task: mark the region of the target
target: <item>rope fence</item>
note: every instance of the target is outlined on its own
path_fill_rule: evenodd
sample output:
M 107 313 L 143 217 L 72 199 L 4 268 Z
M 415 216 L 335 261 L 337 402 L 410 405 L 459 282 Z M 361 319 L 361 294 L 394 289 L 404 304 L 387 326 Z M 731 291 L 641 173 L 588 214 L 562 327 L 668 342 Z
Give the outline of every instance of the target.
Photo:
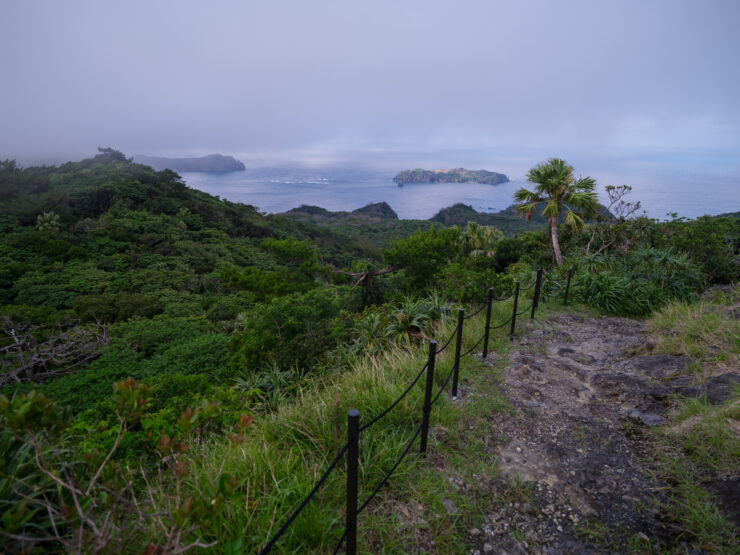
M 468 315 L 463 318 L 466 320 L 472 318 L 476 316 L 481 312 L 487 307 L 487 304 L 483 304 L 478 310 L 473 313 Z
M 402 400 L 406 397 L 406 396 L 416 384 L 427 369 L 427 363 L 424 366 L 407 388 L 395 401 L 370 421 L 363 425 L 359 430 L 361 432 L 369 428 L 380 420 L 385 416 Z
M 441 354 L 442 352 L 446 350 L 446 349 L 457 334 L 458 330 L 457 326 L 455 330 L 452 334 L 443 347 L 440 348 L 437 352 L 437 354 Z
M 457 326 L 442 348 L 437 349 L 437 341 L 429 340 L 428 360 L 403 393 L 381 412 L 365 424 L 359 425 L 360 415 L 356 409 L 349 410 L 347 416 L 347 441 L 337 454 L 308 494 L 263 547 L 259 553 L 263 555 L 271 550 L 336 467 L 341 459 L 345 456 L 347 473 L 346 485 L 345 528 L 334 550 L 335 554 L 346 544 L 346 554 L 353 555 L 357 552 L 357 516 L 363 511 L 382 488 L 409 453 L 418 437 L 420 456 L 425 456 L 429 429 L 431 409 L 452 380 L 451 397 L 455 400 L 457 393 L 461 358 L 469 355 L 483 343 L 482 358 L 487 358 L 490 331 L 511 324 L 510 337 L 514 336 L 517 317 L 530 311 L 533 320 L 540 299 L 543 271 L 540 267 L 533 282 L 526 288 L 521 288 L 520 283 L 516 281 L 513 293 L 503 298 L 494 298 L 492 287 L 488 289 L 488 301 L 471 315 L 465 316 L 463 308 L 459 308 Z M 426 381 L 421 422 L 394 464 L 363 502 L 358 505 L 358 494 L 359 442 L 361 434 L 382 419 L 408 395 L 426 372 Z M 436 357 L 450 346 L 456 338 L 454 364 L 435 396 L 432 398 Z M 483 334 L 472 347 L 462 352 L 463 327 L 465 321 L 481 313 L 485 308 L 486 318 Z M 492 303 L 505 301 L 513 297 L 511 316 L 503 323 L 491 325 Z M 531 305 L 518 311 L 519 293 L 534 289 Z M 573 270 L 569 270 L 563 304 L 567 304 L 568 293 Z
M 482 341 L 486 338 L 485 333 L 470 349 L 461 354 L 461 358 L 462 356 L 466 356 L 469 354 L 478 347 Z

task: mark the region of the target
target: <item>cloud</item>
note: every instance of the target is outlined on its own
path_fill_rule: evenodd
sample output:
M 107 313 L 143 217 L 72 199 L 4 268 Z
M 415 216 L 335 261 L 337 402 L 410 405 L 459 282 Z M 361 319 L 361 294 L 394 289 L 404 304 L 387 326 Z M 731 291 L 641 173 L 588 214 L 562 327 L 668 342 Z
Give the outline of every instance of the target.
M 347 148 L 571 147 L 602 149 L 634 147 L 740 148 L 740 67 L 735 58 L 740 49 L 740 36 L 734 27 L 740 16 L 740 4 L 732 0 L 702 3 L 668 0 L 649 2 L 490 2 L 378 1 L 364 4 L 330 1 L 221 2 L 211 5 L 196 1 L 104 3 L 72 0 L 15 2 L 5 6 L 0 31 L 0 58 L 6 79 L 0 91 L 0 157 L 94 151 L 96 146 L 111 145 L 130 153 L 204 153 L 212 151 L 281 151 L 324 147 Z

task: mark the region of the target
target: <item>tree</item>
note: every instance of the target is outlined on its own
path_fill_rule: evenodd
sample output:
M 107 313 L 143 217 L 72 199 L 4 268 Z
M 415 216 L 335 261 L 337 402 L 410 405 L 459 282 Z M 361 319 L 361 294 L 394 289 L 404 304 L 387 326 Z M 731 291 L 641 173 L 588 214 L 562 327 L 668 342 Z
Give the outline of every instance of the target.
M 504 236 L 502 232 L 496 228 L 479 224 L 470 220 L 460 234 L 459 243 L 463 255 L 470 258 L 477 258 L 487 256 L 493 256 L 494 252 L 494 247 Z
M 133 161 L 133 157 L 128 158 L 121 152 L 112 148 L 108 147 L 98 147 L 99 154 L 94 157 L 99 160 L 109 160 L 130 163 Z
M 420 289 L 432 283 L 436 275 L 459 251 L 458 243 L 461 231 L 457 227 L 442 229 L 433 228 L 426 230 L 419 230 L 409 237 L 393 241 L 388 249 L 383 250 L 383 259 L 389 266 L 397 266 L 405 270 L 409 285 L 413 288 Z
M 60 226 L 60 216 L 52 210 L 38 215 L 36 221 L 36 229 L 40 231 L 49 231 L 53 233 L 58 233 Z
M 531 169 L 527 175 L 528 181 L 536 185 L 532 191 L 521 187 L 514 195 L 517 205 L 517 210 L 529 219 L 539 203 L 545 203 L 541 213 L 549 221 L 554 254 L 557 265 L 562 265 L 563 260 L 558 239 L 558 222 L 561 214 L 564 222 L 576 231 L 584 225 L 584 218 L 593 217 L 599 208 L 595 191 L 595 180 L 590 177 L 574 179 L 573 168 L 562 159 L 552 158 L 545 163 L 541 163 Z

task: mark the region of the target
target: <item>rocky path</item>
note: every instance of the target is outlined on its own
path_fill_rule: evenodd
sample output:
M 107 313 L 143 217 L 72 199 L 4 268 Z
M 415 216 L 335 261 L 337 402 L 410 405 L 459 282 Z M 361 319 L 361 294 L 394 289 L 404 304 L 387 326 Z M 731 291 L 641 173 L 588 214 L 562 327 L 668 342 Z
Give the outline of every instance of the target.
M 501 439 L 492 445 L 492 456 L 502 473 L 491 484 L 497 497 L 508 500 L 486 516 L 481 526 L 470 531 L 471 539 L 481 553 L 601 553 L 662 546 L 673 542 L 674 532 L 656 515 L 654 499 L 660 499 L 662 484 L 655 482 L 640 461 L 639 428 L 661 424 L 669 396 L 678 391 L 687 395 L 703 393 L 693 386 L 693 378 L 685 371 L 691 360 L 682 356 L 650 355 L 650 342 L 641 323 L 628 319 L 611 317 L 591 318 L 566 313 L 546 321 L 531 323 L 516 344 L 503 375 L 505 393 L 515 410 L 510 414 L 503 414 L 492 426 L 492 434 Z M 720 379 L 711 390 L 711 395 L 723 396 L 723 383 Z

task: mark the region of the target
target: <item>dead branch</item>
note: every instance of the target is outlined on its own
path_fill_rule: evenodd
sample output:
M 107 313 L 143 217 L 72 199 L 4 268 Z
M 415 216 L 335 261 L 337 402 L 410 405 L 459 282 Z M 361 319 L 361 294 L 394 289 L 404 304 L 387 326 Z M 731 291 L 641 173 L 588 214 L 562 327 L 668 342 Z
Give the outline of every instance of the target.
M 363 281 L 370 280 L 375 277 L 387 274 L 396 271 L 402 267 L 398 265 L 393 265 L 380 270 L 374 271 L 351 272 L 331 266 L 333 272 L 350 276 L 356 278 L 352 286 L 359 286 Z
M 584 253 L 588 255 L 598 232 L 603 231 L 606 225 L 620 224 L 633 217 L 641 207 L 641 202 L 625 202 L 624 197 L 632 192 L 632 187 L 627 185 L 615 186 L 610 185 L 605 188 L 610 202 L 606 208 L 606 213 L 611 215 L 613 210 L 615 216 L 600 223 L 592 226 L 592 232 Z M 603 240 L 601 245 L 595 254 L 598 254 L 613 244 L 617 239 L 618 229 L 610 239 Z
M 79 366 L 99 356 L 103 348 L 108 345 L 109 339 L 106 326 L 99 324 L 84 326 L 76 326 L 67 330 L 60 329 L 46 340 L 40 342 L 35 338 L 44 330 L 39 326 L 22 326 L 6 320 L 4 330 L 10 342 L 0 348 L 0 387 L 12 381 L 20 382 L 29 381 L 39 383 L 51 378 L 70 372 Z

